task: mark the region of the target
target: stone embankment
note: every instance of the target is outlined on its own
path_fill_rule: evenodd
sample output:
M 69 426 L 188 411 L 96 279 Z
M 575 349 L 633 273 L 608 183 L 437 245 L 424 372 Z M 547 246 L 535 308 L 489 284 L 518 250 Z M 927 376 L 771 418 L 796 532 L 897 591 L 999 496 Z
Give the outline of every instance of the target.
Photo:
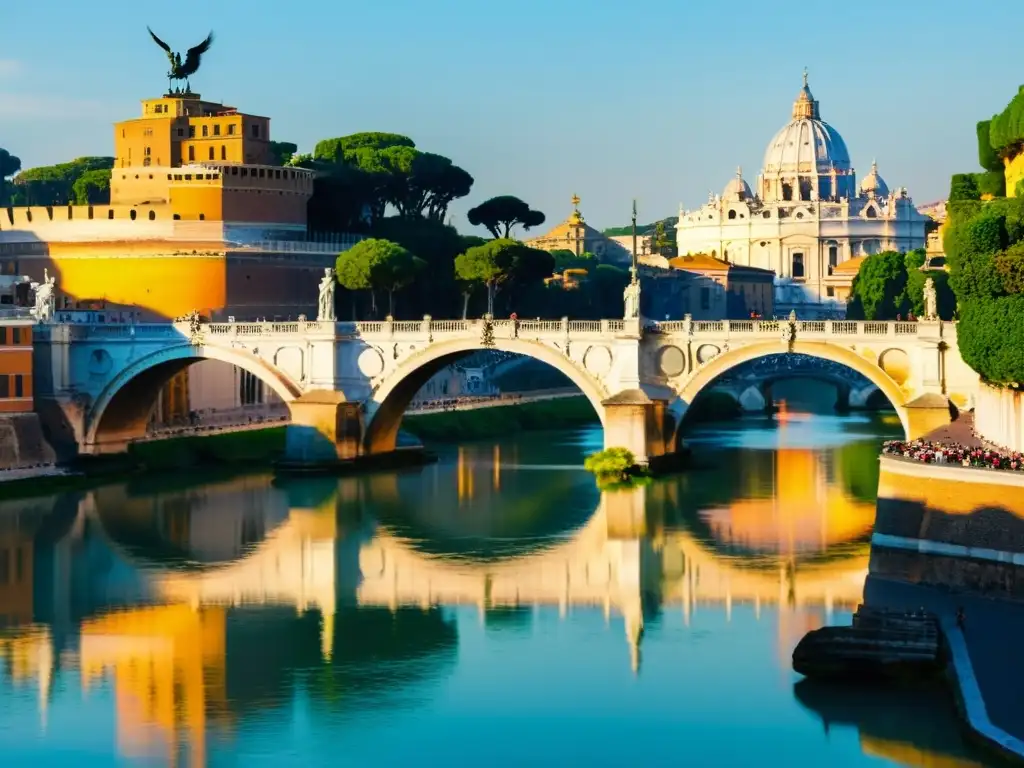
M 33 413 L 13 414 L 0 416 L 0 471 L 17 471 L 22 476 L 32 470 L 53 466 L 56 457 L 53 450 L 45 438 L 37 415 Z

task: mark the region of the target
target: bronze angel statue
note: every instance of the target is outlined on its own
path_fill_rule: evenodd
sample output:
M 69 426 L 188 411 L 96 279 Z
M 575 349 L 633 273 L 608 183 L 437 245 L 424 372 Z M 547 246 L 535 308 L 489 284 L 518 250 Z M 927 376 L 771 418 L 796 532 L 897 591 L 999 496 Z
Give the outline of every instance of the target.
M 171 67 L 168 74 L 169 84 L 169 91 L 174 80 L 185 80 L 185 93 L 191 92 L 188 78 L 199 69 L 202 55 L 208 51 L 212 44 L 214 37 L 212 30 L 203 42 L 189 49 L 186 54 L 183 62 L 180 53 L 172 52 L 170 46 L 155 35 L 151 29 L 146 27 L 152 38 L 167 54 Z

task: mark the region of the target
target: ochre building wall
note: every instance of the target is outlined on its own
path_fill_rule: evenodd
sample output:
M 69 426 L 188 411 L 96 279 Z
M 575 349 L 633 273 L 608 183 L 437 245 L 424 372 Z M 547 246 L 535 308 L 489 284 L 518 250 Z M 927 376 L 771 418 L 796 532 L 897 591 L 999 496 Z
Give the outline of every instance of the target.
M 0 413 L 27 413 L 33 411 L 32 368 L 32 325 L 23 321 L 16 323 L 0 323 Z

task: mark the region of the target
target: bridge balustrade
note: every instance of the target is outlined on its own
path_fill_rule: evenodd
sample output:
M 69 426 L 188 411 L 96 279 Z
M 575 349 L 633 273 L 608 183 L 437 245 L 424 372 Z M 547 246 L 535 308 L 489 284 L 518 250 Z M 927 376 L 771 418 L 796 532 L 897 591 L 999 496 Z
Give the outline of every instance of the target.
M 200 332 L 216 338 L 249 337 L 264 337 L 334 332 L 341 336 L 386 336 L 418 334 L 442 335 L 480 332 L 483 320 L 440 320 L 425 318 L 413 321 L 270 321 L 201 324 Z M 821 320 L 796 321 L 795 329 L 798 337 L 918 337 L 923 327 L 940 335 L 945 322 Z M 688 333 L 696 337 L 705 336 L 777 337 L 789 323 L 785 320 L 715 320 L 647 321 L 646 329 L 660 333 Z M 499 338 L 540 336 L 559 334 L 604 336 L 624 331 L 624 320 L 563 320 L 494 320 L 491 327 Z M 166 338 L 189 335 L 191 330 L 188 322 L 166 323 L 100 323 L 85 322 L 35 326 L 35 332 L 42 337 L 50 332 L 46 329 L 63 325 L 72 326 L 74 338 Z

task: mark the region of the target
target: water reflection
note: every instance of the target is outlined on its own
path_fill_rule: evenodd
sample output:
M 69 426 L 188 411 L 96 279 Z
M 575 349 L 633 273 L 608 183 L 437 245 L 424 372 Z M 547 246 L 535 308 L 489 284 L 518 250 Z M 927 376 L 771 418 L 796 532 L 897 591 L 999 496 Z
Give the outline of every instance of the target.
M 0 507 L 0 584 L 2 705 L 15 714 L 0 730 L 0 746 L 9 754 L 33 759 L 55 748 L 54 718 L 66 723 L 86 696 L 114 714 L 116 738 L 92 751 L 167 764 L 204 765 L 218 754 L 325 759 L 342 730 L 351 754 L 386 761 L 372 738 L 401 727 L 405 748 L 385 738 L 393 762 L 429 758 L 428 742 L 470 711 L 484 732 L 562 675 L 566 711 L 582 712 L 605 700 L 616 723 L 648 707 L 652 722 L 673 714 L 691 750 L 709 735 L 693 725 L 715 709 L 713 701 L 677 703 L 677 685 L 746 690 L 743 718 L 794 733 L 777 747 L 815 758 L 789 760 L 794 765 L 862 755 L 824 740 L 793 700 L 789 655 L 799 636 L 859 602 L 867 566 L 876 449 L 858 436 L 872 424 L 838 420 L 825 446 L 793 445 L 769 422 L 740 431 L 709 430 L 695 437 L 704 461 L 695 471 L 633 490 L 599 493 L 582 467 L 583 456 L 601 444 L 599 432 L 563 433 L 453 449 L 433 468 L 364 477 L 276 484 L 269 477 L 253 476 L 189 486 L 175 482 L 117 485 L 29 504 L 10 502 Z M 533 761 L 555 758 L 537 701 L 521 723 L 544 745 Z M 499 675 L 507 667 L 520 670 L 504 687 L 500 705 L 473 683 Z M 624 734 L 594 756 L 634 754 Z M 753 747 L 714 764 L 752 764 L 762 759 Z M 773 429 L 777 439 L 774 450 L 743 448 L 742 433 L 758 444 Z M 646 697 L 627 706 L 629 669 Z M 735 728 L 736 708 L 728 706 L 719 725 Z M 904 737 L 921 750 L 934 749 L 909 730 Z M 829 720 L 871 729 L 857 721 L 830 715 Z M 494 764 L 522 764 L 509 753 Z

